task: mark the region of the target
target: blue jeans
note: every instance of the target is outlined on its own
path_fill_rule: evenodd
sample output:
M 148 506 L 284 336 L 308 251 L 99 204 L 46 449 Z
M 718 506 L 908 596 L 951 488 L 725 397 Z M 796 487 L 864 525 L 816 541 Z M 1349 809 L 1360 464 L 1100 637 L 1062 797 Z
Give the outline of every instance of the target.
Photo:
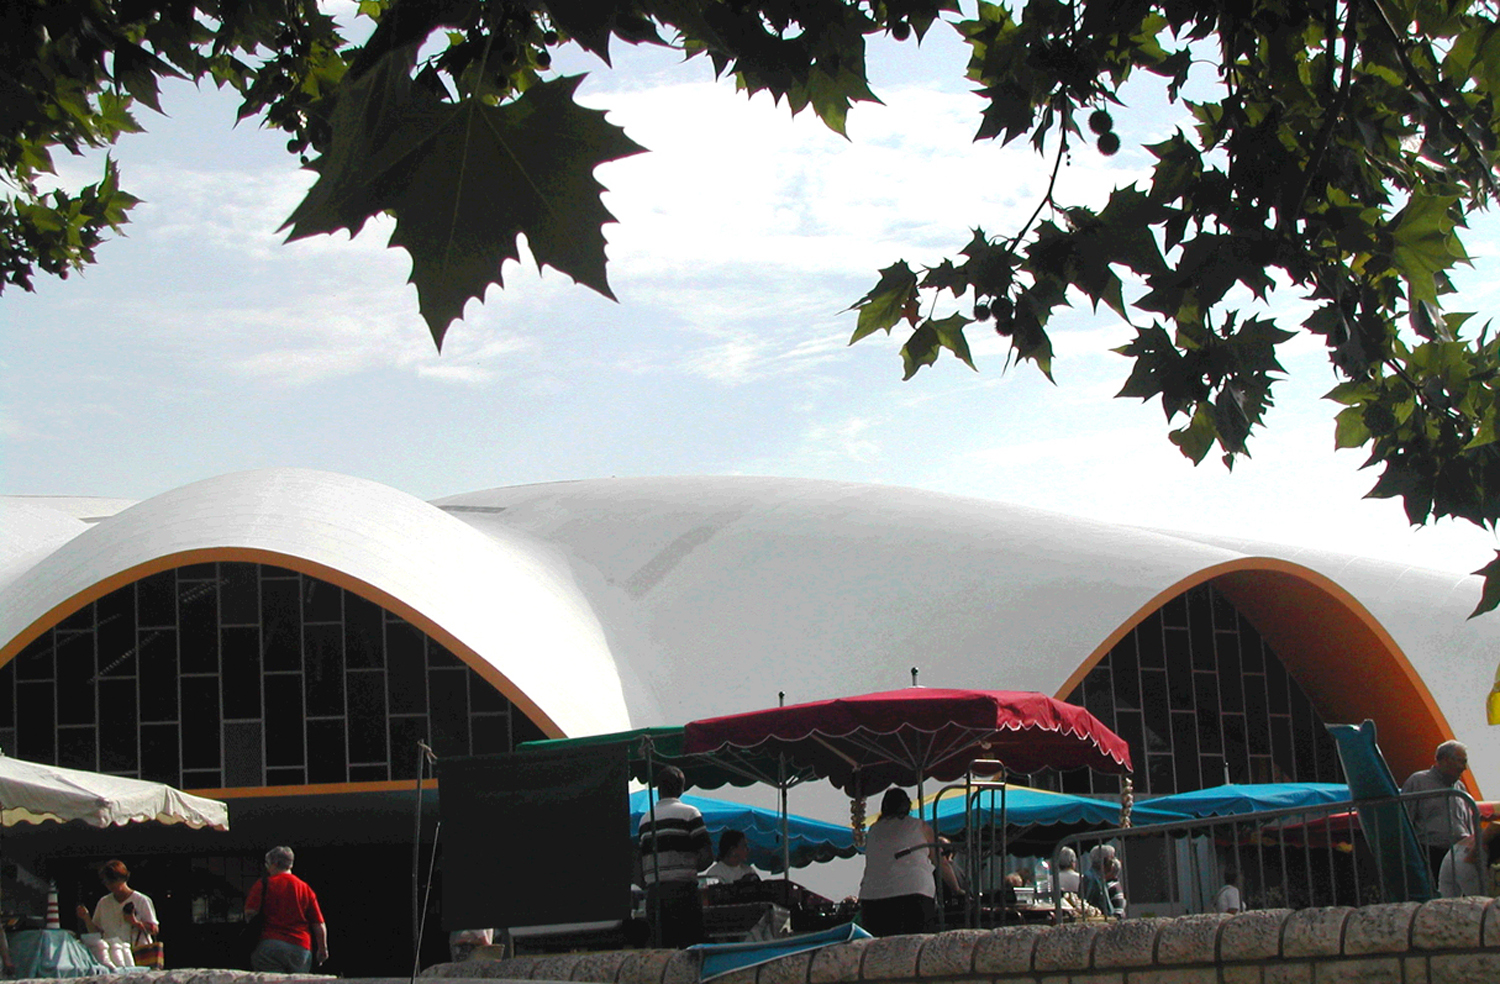
M 312 952 L 297 945 L 280 940 L 270 939 L 262 939 L 253 950 L 251 956 L 252 969 L 259 972 L 306 973 L 311 969 Z

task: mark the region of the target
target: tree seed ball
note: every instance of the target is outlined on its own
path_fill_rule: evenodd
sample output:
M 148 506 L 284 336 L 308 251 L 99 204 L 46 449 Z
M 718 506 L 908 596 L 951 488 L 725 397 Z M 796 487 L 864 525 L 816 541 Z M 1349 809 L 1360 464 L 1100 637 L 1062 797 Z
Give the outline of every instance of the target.
M 1089 121 L 1089 126 L 1092 132 L 1098 135 L 1102 135 L 1113 131 L 1113 121 L 1111 116 L 1105 109 L 1099 109 L 1090 114 Z
M 910 37 L 911 31 L 910 25 L 902 20 L 892 24 L 890 33 L 895 40 L 899 42 L 904 42 Z
M 1113 156 L 1119 151 L 1121 144 L 1120 138 L 1113 131 L 1099 135 L 1097 142 L 1097 147 L 1100 153 L 1105 156 Z

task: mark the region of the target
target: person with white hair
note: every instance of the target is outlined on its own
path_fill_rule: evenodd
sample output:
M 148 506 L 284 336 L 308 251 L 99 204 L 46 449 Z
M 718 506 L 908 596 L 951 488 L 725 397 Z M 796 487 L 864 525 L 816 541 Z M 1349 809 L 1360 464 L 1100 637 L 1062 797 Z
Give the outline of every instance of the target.
M 1121 914 L 1117 909 L 1114 898 L 1109 888 L 1110 874 L 1116 854 L 1113 845 L 1101 844 L 1092 849 L 1089 855 L 1090 862 L 1087 871 L 1082 875 L 1081 894 L 1084 902 L 1093 907 L 1107 917 L 1113 917 Z
M 295 859 L 292 848 L 278 845 L 265 854 L 266 875 L 253 886 L 246 898 L 245 915 L 247 923 L 262 917 L 260 937 L 251 955 L 252 969 L 259 972 L 304 974 L 310 971 L 315 954 L 318 965 L 328 960 L 326 923 L 315 894 L 309 885 L 291 872 Z
M 1418 840 L 1427 852 L 1434 885 L 1438 879 L 1443 860 L 1453 845 L 1473 835 L 1468 807 L 1461 798 L 1431 796 L 1407 802 L 1407 809 Z M 1436 748 L 1433 767 L 1413 773 L 1400 788 L 1403 794 L 1450 789 L 1465 790 L 1461 778 L 1468 766 L 1467 748 L 1461 742 L 1450 740 L 1442 743 Z
M 1081 886 L 1081 876 L 1077 869 L 1077 854 L 1073 848 L 1064 846 L 1057 854 L 1056 884 L 1058 892 L 1079 894 Z

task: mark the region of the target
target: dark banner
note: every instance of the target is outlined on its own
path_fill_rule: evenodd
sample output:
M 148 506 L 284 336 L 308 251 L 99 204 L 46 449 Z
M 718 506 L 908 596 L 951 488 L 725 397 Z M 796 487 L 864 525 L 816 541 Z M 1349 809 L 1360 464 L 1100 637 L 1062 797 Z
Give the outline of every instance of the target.
M 627 760 L 623 748 L 534 753 L 530 752 L 443 760 L 438 768 L 443 860 L 443 920 L 445 929 L 495 928 L 625 919 L 629 914 L 634 844 L 629 825 Z

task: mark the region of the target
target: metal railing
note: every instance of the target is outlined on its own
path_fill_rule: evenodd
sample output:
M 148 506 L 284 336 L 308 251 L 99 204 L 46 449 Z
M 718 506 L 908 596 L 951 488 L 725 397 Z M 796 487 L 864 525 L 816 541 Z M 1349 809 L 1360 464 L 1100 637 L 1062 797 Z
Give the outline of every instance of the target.
M 1119 860 L 1128 916 L 1163 916 L 1217 911 L 1216 900 L 1230 870 L 1237 872 L 1242 908 L 1300 908 L 1424 899 L 1438 896 L 1438 871 L 1433 869 L 1428 846 L 1419 843 L 1408 812 L 1416 803 L 1429 799 L 1458 800 L 1473 832 L 1481 831 L 1479 810 L 1470 796 L 1461 790 L 1442 789 L 1391 797 L 1181 821 L 1074 834 L 1059 841 L 1052 854 L 1050 896 L 1059 919 L 1078 918 L 1079 910 L 1068 905 L 1056 887 L 1059 856 L 1065 846 L 1075 850 L 1079 875 L 1087 873 L 1093 849 L 1112 845 Z M 1485 886 L 1488 860 L 1481 848 L 1470 861 L 1464 849 L 1453 851 L 1453 865 L 1472 865 L 1473 884 Z M 1451 842 L 1463 835 L 1449 819 Z M 1446 802 L 1442 813 L 1451 819 L 1453 805 Z

